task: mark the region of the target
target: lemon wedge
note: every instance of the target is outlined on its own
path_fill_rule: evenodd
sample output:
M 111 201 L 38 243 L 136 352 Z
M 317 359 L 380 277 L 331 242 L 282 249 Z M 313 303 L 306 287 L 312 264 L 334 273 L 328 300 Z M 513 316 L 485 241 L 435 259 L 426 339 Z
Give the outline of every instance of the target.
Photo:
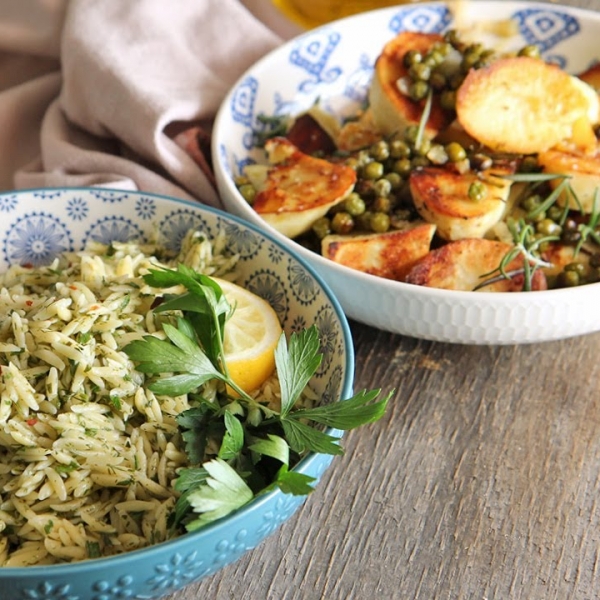
M 275 359 L 274 352 L 282 332 L 277 314 L 267 301 L 244 288 L 225 280 L 215 279 L 222 289 L 227 300 L 235 309 L 232 315 L 225 325 L 224 346 L 225 361 L 231 378 L 240 388 L 249 393 L 259 388 L 272 374 L 275 368 Z

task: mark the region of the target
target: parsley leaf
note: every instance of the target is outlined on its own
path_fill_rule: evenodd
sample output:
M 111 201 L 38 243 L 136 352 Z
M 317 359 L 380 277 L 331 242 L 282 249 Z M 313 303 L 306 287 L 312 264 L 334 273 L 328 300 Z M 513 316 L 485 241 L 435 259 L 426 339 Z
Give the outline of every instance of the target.
M 289 445 L 282 437 L 271 434 L 268 434 L 267 439 L 259 439 L 253 442 L 249 447 L 250 450 L 259 454 L 272 457 L 279 461 L 285 465 L 289 465 Z
M 194 511 L 202 515 L 186 524 L 186 528 L 191 531 L 220 518 L 239 508 L 251 500 L 254 496 L 253 492 L 238 473 L 222 459 L 216 458 L 203 465 L 209 475 L 205 483 L 187 496 L 187 500 Z
M 242 450 L 244 442 L 244 430 L 242 424 L 231 412 L 227 411 L 224 414 L 224 419 L 226 430 L 218 455 L 222 460 L 227 460 L 235 458 Z
M 281 394 L 281 416 L 288 414 L 321 363 L 322 355 L 318 353 L 320 347 L 318 330 L 315 325 L 298 333 L 293 333 L 290 338 L 289 351 L 285 337 L 282 336 L 275 350 L 275 356 L 277 372 L 280 380 Z

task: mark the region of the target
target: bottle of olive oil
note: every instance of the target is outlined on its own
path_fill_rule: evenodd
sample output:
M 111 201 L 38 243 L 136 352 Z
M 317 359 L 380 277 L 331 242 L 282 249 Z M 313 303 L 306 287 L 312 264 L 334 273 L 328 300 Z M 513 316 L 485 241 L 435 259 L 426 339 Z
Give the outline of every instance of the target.
M 422 0 L 272 0 L 273 4 L 288 18 L 304 28 L 312 28 L 337 19 L 369 10 L 421 1 Z

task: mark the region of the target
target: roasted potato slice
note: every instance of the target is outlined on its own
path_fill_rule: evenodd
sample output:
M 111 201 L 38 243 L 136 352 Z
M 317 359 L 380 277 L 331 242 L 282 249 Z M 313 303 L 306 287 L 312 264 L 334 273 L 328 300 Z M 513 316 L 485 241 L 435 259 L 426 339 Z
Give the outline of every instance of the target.
M 445 240 L 455 240 L 467 238 L 482 238 L 497 223 L 503 218 L 508 208 L 511 184 L 509 180 L 500 178 L 499 175 L 510 173 L 509 169 L 483 172 L 480 177 L 474 172 L 460 174 L 442 167 L 428 167 L 412 171 L 409 182 L 410 189 L 415 207 L 423 219 L 436 225 L 438 235 Z M 469 190 L 473 184 L 481 186 L 485 195 L 480 201 L 469 198 Z
M 496 151 L 523 154 L 532 154 L 549 150 L 564 140 L 571 140 L 585 152 L 595 148 L 596 142 L 593 126 L 598 120 L 600 103 L 594 90 L 578 78 L 571 76 L 557 66 L 549 64 L 539 59 L 524 57 L 511 57 L 497 60 L 486 68 L 471 70 L 458 90 L 456 107 L 458 120 L 469 134 L 483 144 Z
M 333 235 L 326 236 L 322 241 L 322 255 L 333 261 L 359 271 L 394 280 L 402 280 L 416 261 L 424 256 L 429 252 L 432 239 L 435 232 L 435 226 L 427 223 L 421 223 L 404 230 L 396 230 L 383 233 L 379 233 L 349 236 Z
M 375 143 L 381 139 L 381 135 L 374 122 L 372 109 L 368 109 L 362 113 L 358 119 L 348 121 L 341 127 L 336 141 L 338 149 L 344 151 L 352 151 L 367 147 Z
M 415 102 L 399 89 L 399 82 L 408 76 L 408 71 L 404 64 L 404 57 L 408 51 L 415 50 L 425 53 L 437 42 L 442 41 L 442 37 L 437 34 L 406 31 L 399 34 L 385 45 L 376 62 L 374 76 L 369 92 L 369 100 L 375 124 L 384 136 L 402 135 L 408 126 L 419 124 L 423 113 L 424 101 Z M 433 137 L 450 123 L 453 117 L 448 111 L 444 111 L 436 98 L 433 102 L 429 118 L 425 130 L 428 137 Z
M 597 193 L 600 194 L 600 154 L 590 155 L 579 153 L 571 153 L 559 150 L 551 150 L 538 154 L 538 162 L 543 168 L 544 172 L 571 176 L 569 182 L 572 192 L 567 190 L 556 200 L 559 205 L 564 206 L 568 204 L 569 208 L 589 214 L 593 212 L 594 199 Z M 562 179 L 557 178 L 549 183 L 555 188 L 559 185 Z
M 356 173 L 352 168 L 309 156 L 301 152 L 287 139 L 278 137 L 267 141 L 265 147 L 269 157 L 270 166 L 259 165 L 246 168 L 245 172 L 257 190 L 253 207 L 263 219 L 287 237 L 293 238 L 309 230 L 315 221 L 326 214 L 330 208 L 344 199 L 353 188 L 356 178 Z
M 498 292 L 518 292 L 523 290 L 524 276 L 516 272 L 511 279 L 501 278 L 480 288 L 477 287 L 494 277 L 491 273 L 498 268 L 502 260 L 513 246 L 507 243 L 484 239 L 465 239 L 452 242 L 430 252 L 413 266 L 403 281 L 409 283 L 429 287 L 452 290 Z M 532 284 L 534 290 L 547 289 L 546 277 L 540 269 L 534 273 Z M 522 258 L 517 258 L 507 265 L 506 273 L 518 271 L 522 268 L 523 262 Z

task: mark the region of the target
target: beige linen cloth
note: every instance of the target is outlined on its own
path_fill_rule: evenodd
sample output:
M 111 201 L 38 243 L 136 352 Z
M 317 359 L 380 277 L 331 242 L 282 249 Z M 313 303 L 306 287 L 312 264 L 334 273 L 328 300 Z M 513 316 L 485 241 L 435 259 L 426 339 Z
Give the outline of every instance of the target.
M 251 64 L 280 43 L 287 30 L 279 30 L 271 12 L 259 19 L 260 3 L 225 0 L 0 0 L 0 190 L 42 187 L 98 185 L 123 189 L 134 189 L 192 199 L 220 206 L 211 176 L 209 149 L 210 125 L 221 102 L 232 84 Z M 264 8 L 269 0 L 260 0 Z

